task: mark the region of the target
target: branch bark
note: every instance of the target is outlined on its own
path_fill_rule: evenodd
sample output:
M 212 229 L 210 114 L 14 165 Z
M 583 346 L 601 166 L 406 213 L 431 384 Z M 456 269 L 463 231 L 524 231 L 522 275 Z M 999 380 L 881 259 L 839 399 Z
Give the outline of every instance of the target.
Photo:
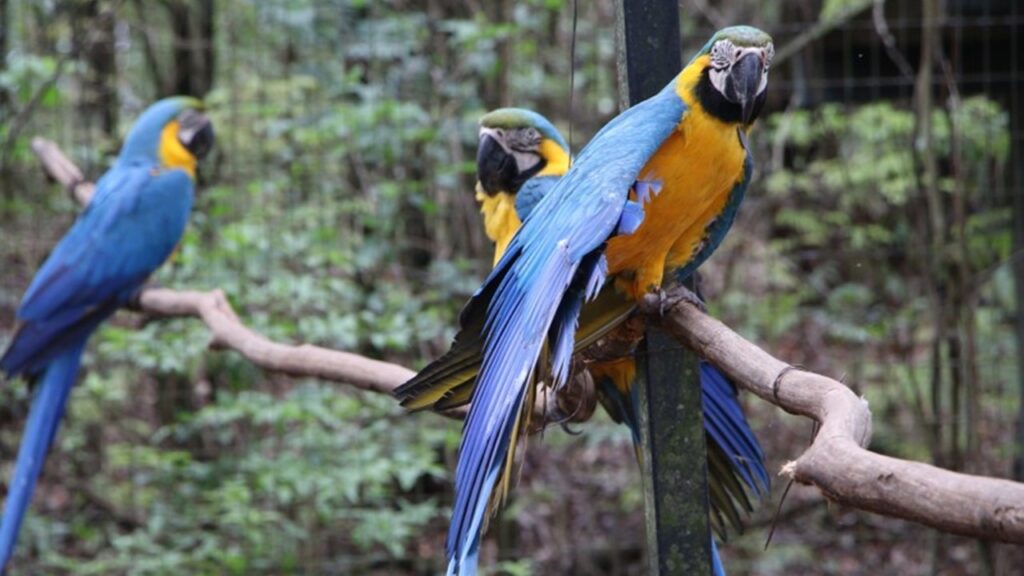
M 676 338 L 722 369 L 736 384 L 788 412 L 813 418 L 821 426 L 812 444 L 801 456 L 785 465 L 780 473 L 798 482 L 818 487 L 827 498 L 843 505 L 918 522 L 945 532 L 1024 545 L 1024 483 L 952 472 L 932 465 L 884 456 L 867 450 L 871 433 L 871 415 L 867 403 L 839 381 L 795 368 L 777 359 L 690 304 L 682 292 L 671 291 L 664 302 L 654 297 L 641 305 L 650 320 L 660 323 Z M 194 316 L 205 322 L 212 335 L 211 346 L 236 350 L 256 365 L 271 371 L 347 383 L 366 390 L 387 394 L 414 374 L 407 368 L 345 352 L 308 345 L 279 344 L 242 325 L 221 290 L 203 292 L 148 288 L 141 293 L 136 306 L 144 313 L 157 317 Z M 79 199 L 91 198 L 92 186 L 52 142 L 37 138 L 32 146 L 47 172 Z M 665 301 L 671 303 L 663 315 L 659 311 Z
M 821 425 L 812 444 L 800 457 L 784 466 L 781 473 L 798 482 L 818 487 L 827 498 L 843 505 L 922 523 L 942 531 L 985 539 L 1024 544 L 1024 484 L 1001 479 L 957 473 L 926 464 L 884 456 L 867 450 L 871 432 L 871 416 L 866 399 L 857 397 L 846 385 L 825 376 L 793 368 L 735 333 L 723 324 L 687 303 L 680 303 L 671 308 L 661 320 L 666 328 L 682 342 L 719 367 L 738 385 L 788 412 L 813 418 Z M 658 302 L 647 303 L 649 309 L 657 312 Z
M 187 290 L 179 291 L 162 288 L 147 288 L 141 292 L 137 302 L 139 311 L 153 317 L 197 317 L 205 323 L 211 334 L 210 348 L 235 350 L 259 368 L 294 376 L 313 377 L 329 381 L 348 383 L 358 388 L 388 395 L 397 387 L 415 375 L 414 371 L 398 365 L 368 358 L 355 354 L 307 344 L 291 345 L 274 342 L 243 324 L 235 313 L 223 291 L 218 289 L 206 292 Z

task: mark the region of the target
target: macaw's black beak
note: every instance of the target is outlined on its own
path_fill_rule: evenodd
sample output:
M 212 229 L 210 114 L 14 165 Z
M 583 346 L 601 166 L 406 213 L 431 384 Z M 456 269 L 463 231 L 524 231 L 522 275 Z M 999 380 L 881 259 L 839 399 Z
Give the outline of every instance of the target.
M 178 141 L 198 159 L 204 158 L 213 147 L 215 137 L 212 124 L 207 116 L 193 109 L 187 109 L 178 116 L 179 127 L 178 132 Z
M 489 195 L 494 195 L 500 192 L 515 192 L 509 189 L 509 183 L 515 180 L 518 174 L 518 169 L 514 157 L 504 149 L 494 136 L 483 132 L 480 137 L 477 154 L 477 165 L 478 179 L 485 192 Z
M 750 124 L 755 119 L 764 103 L 764 94 L 759 94 L 764 70 L 761 59 L 757 53 L 748 53 L 740 58 L 733 66 L 727 80 L 725 97 L 740 105 L 741 109 L 741 117 L 744 124 Z

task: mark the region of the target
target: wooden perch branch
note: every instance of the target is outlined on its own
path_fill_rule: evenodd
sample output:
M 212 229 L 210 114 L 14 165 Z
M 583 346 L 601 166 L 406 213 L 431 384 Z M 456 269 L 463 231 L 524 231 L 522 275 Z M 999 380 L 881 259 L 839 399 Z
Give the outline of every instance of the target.
M 946 532 L 1024 545 L 1024 484 L 1005 480 L 953 472 L 926 464 L 889 457 L 866 450 L 871 435 L 871 417 L 867 401 L 856 396 L 848 387 L 833 379 L 791 367 L 735 333 L 723 324 L 687 303 L 679 303 L 663 317 L 663 325 L 679 340 L 719 367 L 738 385 L 789 412 L 813 418 L 821 425 L 812 444 L 800 457 L 784 466 L 782 474 L 802 483 L 816 486 L 830 499 L 843 505 L 918 522 Z
M 274 342 L 242 324 L 222 291 L 218 289 L 207 292 L 191 291 L 178 291 L 161 288 L 147 288 L 139 295 L 138 304 L 140 311 L 155 317 L 197 317 L 205 323 L 211 334 L 210 348 L 235 350 L 255 365 L 267 370 L 295 376 L 314 377 L 329 381 L 348 383 L 356 387 L 375 392 L 389 394 L 398 386 L 416 374 L 413 370 L 398 365 L 367 358 L 356 354 L 309 345 L 289 345 Z
M 63 153 L 55 142 L 35 136 L 31 142 L 31 148 L 39 159 L 44 169 L 49 176 L 59 183 L 83 206 L 88 204 L 94 194 L 95 186 L 92 182 L 86 181 L 80 169 L 69 159 Z
M 643 303 L 649 318 L 660 322 L 678 339 L 721 368 L 735 383 L 786 411 L 812 418 L 821 425 L 813 443 L 800 457 L 784 466 L 782 473 L 796 481 L 818 487 L 826 497 L 840 504 L 925 524 L 940 530 L 985 539 L 1024 544 L 1024 484 L 993 478 L 957 473 L 921 463 L 883 456 L 867 450 L 871 432 L 871 417 L 867 403 L 839 381 L 788 366 L 670 291 L 669 302 L 677 302 L 661 315 L 659 301 Z M 413 374 L 410 369 L 348 353 L 309 345 L 294 346 L 276 343 L 241 324 L 222 291 L 198 292 L 152 288 L 142 291 L 137 303 L 142 312 L 156 317 L 196 316 L 212 331 L 212 346 L 237 350 L 254 364 L 268 370 L 347 383 L 363 389 L 387 394 Z M 47 172 L 84 204 L 91 198 L 93 187 L 52 142 L 37 138 L 31 144 Z M 552 409 L 549 403 L 538 410 L 543 413 Z M 582 419 L 588 417 L 591 410 L 582 410 Z

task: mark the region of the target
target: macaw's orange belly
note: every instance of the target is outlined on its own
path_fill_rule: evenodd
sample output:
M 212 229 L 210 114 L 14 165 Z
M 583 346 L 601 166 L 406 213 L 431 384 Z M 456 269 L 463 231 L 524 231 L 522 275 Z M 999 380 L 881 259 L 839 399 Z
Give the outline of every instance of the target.
M 645 294 L 660 289 L 664 272 L 686 265 L 693 257 L 704 239 L 706 229 L 723 211 L 733 187 L 743 178 L 743 164 L 746 153 L 740 142 L 736 126 L 723 123 L 692 106 L 675 131 L 658 150 L 641 172 L 640 180 L 660 183 L 660 193 L 651 194 L 644 205 L 644 219 L 633 234 L 616 236 L 609 240 L 606 253 L 610 272 L 615 278 L 617 288 L 633 299 L 639 299 Z

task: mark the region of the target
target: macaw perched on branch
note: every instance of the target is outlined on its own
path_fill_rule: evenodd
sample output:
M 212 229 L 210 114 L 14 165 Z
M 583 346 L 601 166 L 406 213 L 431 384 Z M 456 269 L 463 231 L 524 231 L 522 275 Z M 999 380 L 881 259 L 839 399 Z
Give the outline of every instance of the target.
M 626 320 L 638 300 L 651 293 L 659 294 L 666 270 L 687 276 L 712 253 L 727 232 L 747 186 L 752 168 L 745 136 L 765 103 L 768 72 L 774 49 L 770 36 L 756 28 L 730 27 L 717 32 L 674 80 L 656 95 L 622 113 L 597 134 L 568 171 L 539 202 L 509 244 L 500 261 L 460 314 L 461 330 L 450 351 L 396 391 L 405 406 L 443 409 L 473 400 L 464 428 L 456 474 L 456 500 L 446 546 L 451 574 L 474 574 L 476 569 L 480 535 L 488 512 L 503 500 L 508 488 L 517 437 L 531 411 L 535 381 L 545 381 L 557 389 L 568 380 L 573 352 Z M 602 290 L 609 278 L 616 290 Z
M 170 256 L 183 235 L 192 206 L 197 160 L 205 156 L 213 145 L 214 131 L 199 99 L 178 96 L 159 101 L 147 109 L 133 126 L 113 167 L 98 180 L 94 197 L 42 266 L 30 285 L 17 312 L 18 330 L 0 361 L 0 370 L 10 377 L 21 375 L 37 385 L 0 524 L 0 573 L 4 572 L 11 557 L 21 523 L 45 459 L 54 438 L 88 338 L 105 319 L 136 295 L 150 274 Z
M 532 111 L 515 108 L 502 108 L 484 115 L 480 121 L 477 167 L 478 175 L 477 195 L 488 236 L 495 241 L 496 263 L 518 229 L 520 221 L 525 221 L 536 204 L 569 169 L 569 152 L 556 128 L 543 116 Z M 741 530 L 741 510 L 753 511 L 747 492 L 759 497 L 767 492 L 770 482 L 763 460 L 763 452 L 743 414 L 735 386 L 713 365 L 702 360 L 699 372 L 702 389 L 704 422 L 707 436 L 709 481 L 712 525 L 721 538 L 726 538 L 726 521 Z M 636 369 L 632 345 L 624 357 L 606 361 L 586 359 L 585 363 L 597 386 L 601 403 L 614 420 L 629 427 L 639 457 L 640 430 L 634 384 Z M 503 212 L 514 203 L 516 219 L 508 218 Z M 712 539 L 713 562 L 720 564 L 715 544 Z M 496 210 L 494 198 L 500 198 L 503 207 Z

